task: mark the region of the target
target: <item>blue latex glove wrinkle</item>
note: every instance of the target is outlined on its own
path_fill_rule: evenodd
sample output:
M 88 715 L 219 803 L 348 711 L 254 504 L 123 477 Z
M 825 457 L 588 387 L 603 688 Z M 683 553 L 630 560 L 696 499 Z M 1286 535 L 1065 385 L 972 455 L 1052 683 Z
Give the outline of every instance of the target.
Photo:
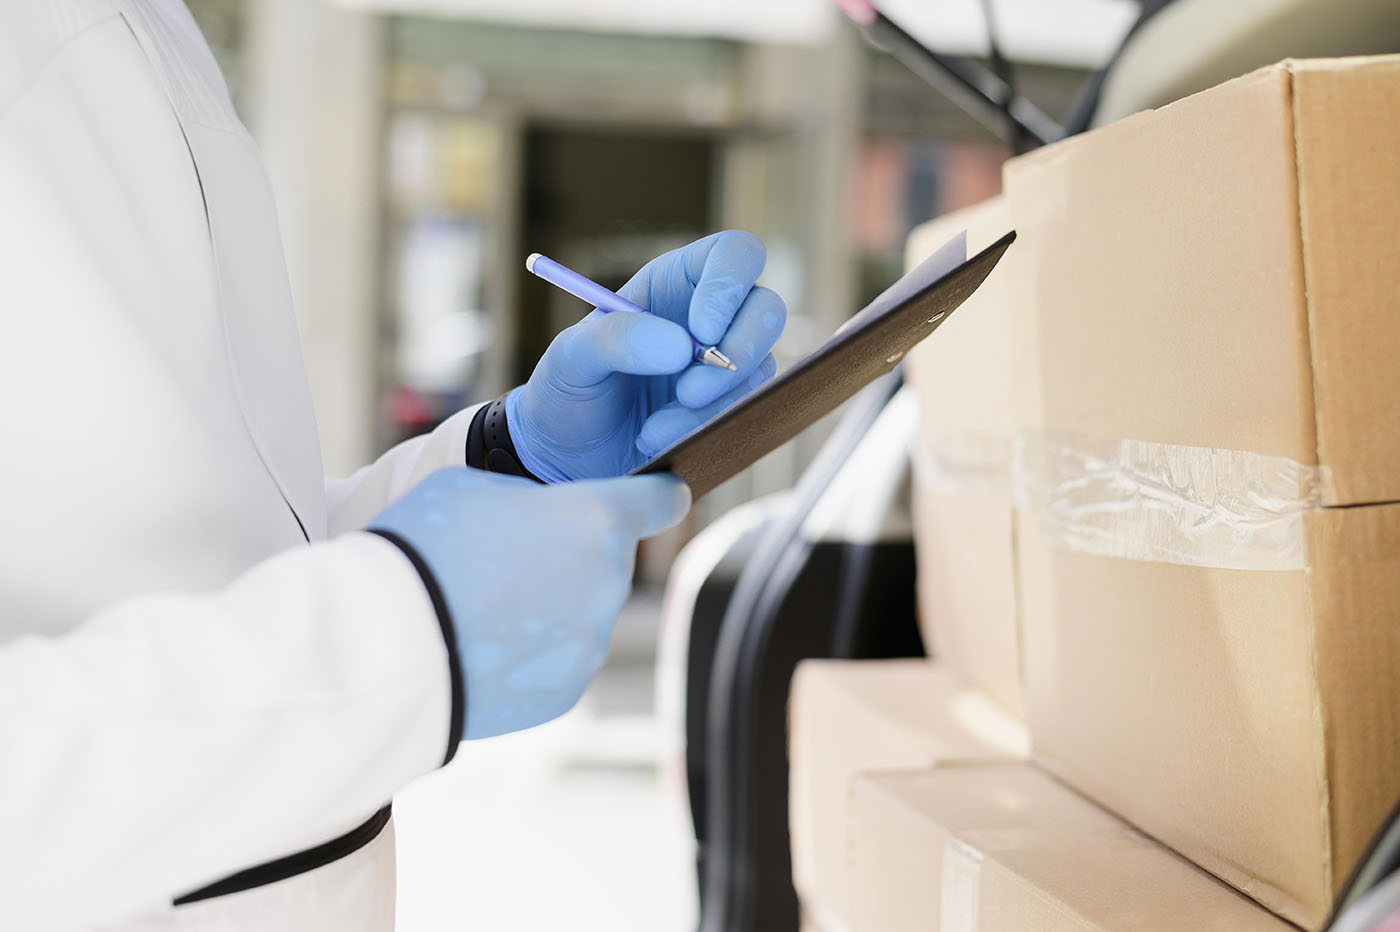
M 516 450 L 527 470 L 547 482 L 624 475 L 739 400 L 777 372 L 772 352 L 786 320 L 786 306 L 774 292 L 755 284 L 767 257 L 761 242 L 751 234 L 729 231 L 712 235 L 652 260 L 617 293 L 650 311 L 651 315 L 593 313 L 557 335 L 526 384 L 512 392 L 507 401 L 507 419 Z M 736 365 L 734 373 L 692 362 L 691 333 L 706 345 L 717 345 Z
M 606 657 L 614 623 L 630 591 L 637 542 L 679 522 L 690 506 L 689 490 L 676 476 L 652 475 L 544 486 L 530 480 L 461 467 L 436 471 L 377 517 L 369 527 L 392 532 L 408 543 L 429 567 L 444 597 L 456 636 L 465 692 L 464 738 L 482 738 L 527 728 L 552 720 L 574 706 Z

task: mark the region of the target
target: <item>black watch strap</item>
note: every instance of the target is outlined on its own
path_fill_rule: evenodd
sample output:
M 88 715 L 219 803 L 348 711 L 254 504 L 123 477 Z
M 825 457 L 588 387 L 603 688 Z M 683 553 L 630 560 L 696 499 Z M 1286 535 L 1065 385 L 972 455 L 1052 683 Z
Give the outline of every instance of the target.
M 466 448 L 466 465 L 491 472 L 519 476 L 541 481 L 524 466 L 515 448 L 507 425 L 506 406 L 507 392 L 489 404 L 483 406 L 478 410 L 469 427 Z

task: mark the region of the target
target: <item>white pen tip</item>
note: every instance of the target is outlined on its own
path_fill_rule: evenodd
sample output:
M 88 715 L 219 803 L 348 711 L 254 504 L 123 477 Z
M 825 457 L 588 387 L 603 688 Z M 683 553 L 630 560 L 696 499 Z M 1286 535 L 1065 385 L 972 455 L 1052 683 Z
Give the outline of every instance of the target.
M 737 371 L 737 367 L 733 363 L 727 356 L 715 347 L 710 347 L 704 350 L 701 360 L 707 364 L 732 371 Z
M 540 253 L 532 253 L 527 258 L 525 263 L 527 270 L 532 273 L 534 272 L 534 266 L 537 260 L 542 257 Z

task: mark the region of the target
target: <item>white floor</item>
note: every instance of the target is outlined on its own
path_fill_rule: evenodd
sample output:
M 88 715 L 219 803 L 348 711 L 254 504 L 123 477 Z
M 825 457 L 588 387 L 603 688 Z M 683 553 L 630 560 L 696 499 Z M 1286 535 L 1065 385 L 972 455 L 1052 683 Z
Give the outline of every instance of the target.
M 556 722 L 522 734 L 464 744 L 451 765 L 411 786 L 394 800 L 399 854 L 398 932 L 438 932 L 442 930 L 608 930 L 612 932 L 690 932 L 696 927 L 693 844 L 683 802 L 658 776 L 657 759 L 662 742 L 652 710 L 651 633 L 655 624 L 655 602 L 643 597 L 620 624 L 613 657 L 578 709 Z

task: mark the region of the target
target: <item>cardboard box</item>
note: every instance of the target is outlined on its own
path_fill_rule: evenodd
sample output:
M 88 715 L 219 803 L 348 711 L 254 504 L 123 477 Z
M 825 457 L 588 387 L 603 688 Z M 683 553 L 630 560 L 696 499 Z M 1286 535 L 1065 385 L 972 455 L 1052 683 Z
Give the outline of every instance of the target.
M 1371 59 L 1284 63 L 1010 163 L 1005 176 L 1021 253 L 1012 286 L 1029 310 L 1039 370 L 1030 416 L 1032 514 L 1017 529 L 1027 700 L 1036 755 L 1055 773 L 1163 842 L 1292 920 L 1314 929 L 1400 790 L 1400 509 L 1400 495 L 1400 246 L 1400 124 L 1388 116 L 1400 112 L 1400 56 Z
M 1020 651 L 1014 584 L 1012 508 L 1009 503 L 970 494 L 941 493 L 915 485 L 912 498 L 916 542 L 917 586 L 920 626 L 928 653 L 957 672 L 1020 720 L 1025 717 L 1020 675 Z
M 1012 534 L 1012 438 L 1015 432 L 1013 390 L 1017 370 L 1012 357 L 1013 311 L 1008 280 L 1015 274 L 1018 248 L 1010 249 L 996 271 L 943 327 L 938 337 L 924 342 L 909 354 L 905 373 L 920 402 L 920 427 L 914 450 L 913 514 L 918 568 L 918 597 L 920 626 L 928 651 L 1019 717 L 1024 717 L 1015 606 Z M 999 197 L 923 225 L 910 236 L 905 263 L 911 268 L 959 232 L 967 230 L 969 254 L 984 248 L 1012 228 L 1008 205 Z
M 966 687 L 954 674 L 924 659 L 876 661 L 804 661 L 794 675 L 790 704 L 790 822 L 794 883 L 805 909 L 822 928 L 849 927 L 851 919 L 846 854 L 846 816 L 851 779 L 862 770 L 920 769 L 947 760 L 994 760 L 1025 757 L 1029 743 L 1023 726 L 988 698 Z
M 1400 246 L 1396 232 L 1400 199 L 1400 55 L 1356 59 L 1286 62 L 1012 161 L 1006 167 L 1006 189 L 1019 238 L 1013 288 L 1032 313 L 1040 371 L 1038 426 L 1092 435 L 1241 450 L 1327 468 L 1320 505 L 1400 502 L 1400 365 Z
M 855 779 L 852 795 L 851 832 L 858 932 L 1233 932 L 1291 932 L 1292 927 L 1030 765 L 943 767 L 918 773 L 866 774 Z
M 1277 573 L 1182 566 L 1077 553 L 1050 544 L 1037 526 L 1027 527 L 1020 545 L 1031 723 L 1037 757 L 1071 784 L 1270 907 L 1308 928 L 1319 928 L 1339 888 L 1400 792 L 1400 519 L 1400 505 L 1318 510 L 1307 519 L 1308 567 Z

